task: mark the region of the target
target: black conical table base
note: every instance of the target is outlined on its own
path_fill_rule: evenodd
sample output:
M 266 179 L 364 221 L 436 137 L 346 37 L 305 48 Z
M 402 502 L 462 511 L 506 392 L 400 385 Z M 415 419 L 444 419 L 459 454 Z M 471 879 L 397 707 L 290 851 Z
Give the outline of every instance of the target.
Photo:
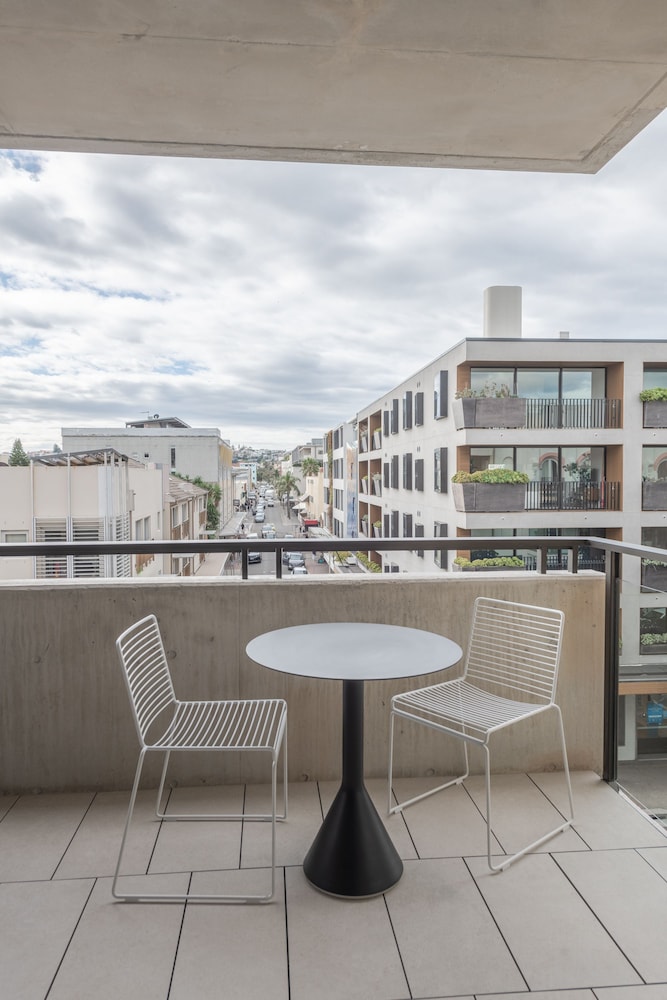
M 403 869 L 402 862 L 363 783 L 363 681 L 343 681 L 343 780 L 335 799 L 304 861 L 304 872 L 309 881 L 324 892 L 345 897 L 361 897 L 379 894 L 393 886 L 400 879 Z
M 340 788 L 319 832 L 304 861 L 304 872 L 309 881 L 324 892 L 347 897 L 361 897 L 379 894 L 391 887 L 401 878 L 403 864 L 368 794 L 366 787 L 348 789 Z

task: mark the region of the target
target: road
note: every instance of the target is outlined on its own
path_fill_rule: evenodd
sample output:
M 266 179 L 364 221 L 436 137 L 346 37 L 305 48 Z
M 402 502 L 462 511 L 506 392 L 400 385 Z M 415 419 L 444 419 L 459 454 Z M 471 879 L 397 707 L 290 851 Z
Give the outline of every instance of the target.
M 249 512 L 244 519 L 246 537 L 253 532 L 261 537 L 261 528 L 272 523 L 275 528 L 277 537 L 281 538 L 288 534 L 298 538 L 299 532 L 299 523 L 297 517 L 293 513 L 291 519 L 281 504 L 277 500 L 274 507 L 265 506 L 265 522 L 256 524 L 253 517 Z M 262 557 L 262 562 L 250 564 L 248 568 L 249 576 L 268 576 L 275 577 L 275 555 L 265 553 Z M 305 555 L 309 571 L 311 560 L 310 555 Z M 288 575 L 288 569 L 284 567 L 285 575 Z

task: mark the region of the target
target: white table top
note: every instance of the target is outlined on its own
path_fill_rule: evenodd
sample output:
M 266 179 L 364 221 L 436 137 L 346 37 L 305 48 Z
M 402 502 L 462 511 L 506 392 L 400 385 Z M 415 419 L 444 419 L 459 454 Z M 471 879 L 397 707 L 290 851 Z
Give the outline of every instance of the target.
M 254 661 L 268 668 L 291 674 L 323 679 L 358 680 L 372 680 L 400 678 L 425 674 L 448 668 L 460 660 L 463 651 L 456 643 L 443 636 L 424 630 L 386 624 L 335 622 L 303 625 L 283 628 L 260 635 L 247 644 L 246 653 Z

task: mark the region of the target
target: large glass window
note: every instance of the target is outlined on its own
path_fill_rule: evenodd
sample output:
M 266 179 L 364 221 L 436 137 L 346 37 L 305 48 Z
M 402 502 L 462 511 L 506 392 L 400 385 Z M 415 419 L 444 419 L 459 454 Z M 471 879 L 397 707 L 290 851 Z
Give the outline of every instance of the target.
M 527 368 L 518 367 L 506 369 L 478 368 L 471 369 L 470 384 L 475 393 L 492 395 L 506 387 L 510 395 L 516 395 L 522 398 L 543 399 L 585 399 L 604 398 L 606 394 L 606 370 L 602 368 L 586 368 L 578 369 L 558 368 Z M 667 370 L 660 371 L 646 371 L 645 376 L 645 387 L 667 386 Z
M 514 369 L 471 369 L 470 378 L 471 389 L 478 394 L 483 394 L 486 392 L 490 395 L 500 392 L 506 387 L 509 395 L 514 395 L 514 391 L 515 373 Z
M 523 398 L 559 398 L 559 369 L 518 369 L 516 373 L 516 394 Z
M 644 369 L 643 389 L 662 388 L 667 387 L 667 369 L 663 368 L 652 368 L 650 369 Z
M 660 446 L 646 446 L 642 448 L 642 475 L 644 480 L 655 481 L 662 479 L 667 479 L 667 445 Z

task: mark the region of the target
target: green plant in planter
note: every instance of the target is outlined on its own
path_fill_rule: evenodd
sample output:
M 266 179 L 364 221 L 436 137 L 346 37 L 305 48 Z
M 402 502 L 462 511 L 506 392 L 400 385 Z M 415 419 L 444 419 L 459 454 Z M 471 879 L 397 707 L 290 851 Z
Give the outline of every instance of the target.
M 495 382 L 486 382 L 482 388 L 475 390 L 469 387 L 466 387 L 455 392 L 455 398 L 508 398 L 512 396 L 510 388 L 506 383 L 501 383 L 499 387 Z
M 659 388 L 646 389 L 642 390 L 639 395 L 640 401 L 644 402 L 667 401 L 667 388 L 657 387 Z
M 382 526 L 382 522 L 381 520 L 377 520 L 373 522 L 373 527 L 379 530 Z
M 640 645 L 645 646 L 664 644 L 667 644 L 667 633 L 645 633 L 640 636 Z
M 514 470 L 501 468 L 503 469 L 488 469 L 482 470 L 472 473 L 461 471 L 455 473 L 452 477 L 452 483 L 476 483 L 503 484 L 513 485 L 520 484 L 525 484 L 529 482 L 528 474 Z
M 488 558 L 478 558 L 471 560 L 467 558 L 458 556 L 454 559 L 454 563 L 464 569 L 469 568 L 491 568 L 514 567 L 524 567 L 523 559 L 517 556 L 498 557 Z

